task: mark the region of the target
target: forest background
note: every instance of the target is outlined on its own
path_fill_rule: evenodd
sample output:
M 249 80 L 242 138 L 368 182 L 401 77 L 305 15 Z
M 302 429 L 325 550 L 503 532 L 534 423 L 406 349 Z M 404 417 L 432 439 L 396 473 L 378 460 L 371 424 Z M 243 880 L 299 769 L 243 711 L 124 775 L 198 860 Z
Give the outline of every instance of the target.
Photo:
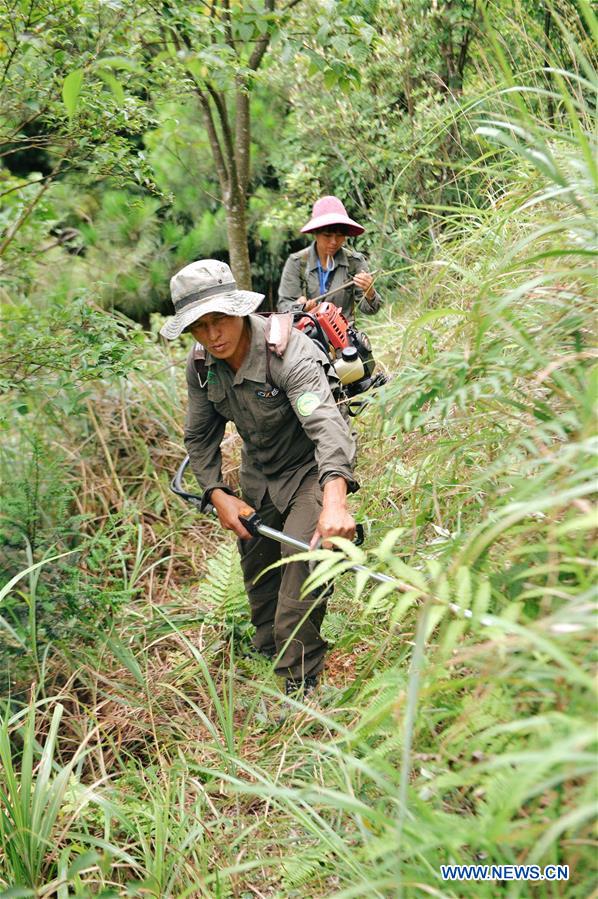
M 586 0 L 442 0 L 152 3 L 4 0 L 0 35 L 0 301 L 2 310 L 0 588 L 0 882 L 3 897 L 333 897 L 589 896 L 595 886 L 595 690 L 591 675 L 596 402 L 598 375 L 592 330 L 596 234 L 595 69 L 596 21 Z M 358 419 L 361 489 L 353 505 L 367 532 L 366 548 L 321 554 L 324 574 L 338 576 L 325 628 L 331 647 L 322 701 L 311 708 L 282 698 L 269 666 L 248 653 L 250 629 L 233 541 L 169 494 L 168 482 L 182 457 L 185 347 L 161 345 L 156 333 L 169 306 L 168 277 L 200 256 L 230 259 L 239 284 L 263 291 L 271 309 L 281 268 L 316 197 L 336 193 L 368 230 L 355 246 L 368 254 L 387 306 L 366 322 L 380 364 L 393 376 Z M 569 865 L 569 881 L 450 884 L 440 877 L 441 863 Z M 387 589 L 343 573 L 351 559 L 381 569 L 396 581 Z M 239 447 L 233 431 L 226 438 L 226 473 L 235 482 Z

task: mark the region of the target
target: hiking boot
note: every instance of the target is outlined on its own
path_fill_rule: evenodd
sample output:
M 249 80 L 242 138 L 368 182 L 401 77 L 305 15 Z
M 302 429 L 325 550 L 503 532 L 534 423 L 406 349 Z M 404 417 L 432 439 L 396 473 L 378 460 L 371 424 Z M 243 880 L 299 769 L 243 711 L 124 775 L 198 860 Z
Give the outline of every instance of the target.
M 309 675 L 299 681 L 292 677 L 288 677 L 285 682 L 285 695 L 290 697 L 299 698 L 306 700 L 310 698 L 316 690 L 319 682 L 319 675 Z
M 264 659 L 271 661 L 276 657 L 277 651 L 274 646 L 261 648 L 257 648 L 251 644 L 242 648 L 240 655 L 245 658 Z
M 319 683 L 319 675 L 310 675 L 300 679 L 292 677 L 286 677 L 284 692 L 285 696 L 297 701 L 309 701 L 314 695 Z M 283 725 L 293 715 L 298 711 L 289 704 L 283 707 L 277 719 L 277 725 Z

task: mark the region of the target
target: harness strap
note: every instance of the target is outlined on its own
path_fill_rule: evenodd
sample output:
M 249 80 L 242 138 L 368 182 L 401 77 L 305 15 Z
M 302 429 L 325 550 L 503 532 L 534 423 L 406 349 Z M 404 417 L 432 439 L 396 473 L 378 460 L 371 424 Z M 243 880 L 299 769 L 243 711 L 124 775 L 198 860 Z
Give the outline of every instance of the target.
M 307 284 L 308 272 L 309 250 L 309 246 L 303 253 L 301 258 L 300 277 L 300 283 L 302 295 L 307 297 Z
M 268 348 L 280 358 L 283 356 L 289 342 L 293 326 L 293 312 L 284 313 L 272 314 L 268 319 L 266 326 L 265 333 L 266 341 Z
M 193 362 L 199 381 L 200 387 L 204 388 L 207 386 L 208 376 L 208 368 L 206 360 L 206 353 L 205 348 L 198 341 L 193 348 Z
M 268 383 L 272 384 L 271 368 L 270 364 L 271 352 L 280 358 L 282 358 L 289 342 L 293 326 L 294 317 L 292 311 L 287 313 L 271 314 L 268 318 L 265 331 L 266 347 L 266 366 Z

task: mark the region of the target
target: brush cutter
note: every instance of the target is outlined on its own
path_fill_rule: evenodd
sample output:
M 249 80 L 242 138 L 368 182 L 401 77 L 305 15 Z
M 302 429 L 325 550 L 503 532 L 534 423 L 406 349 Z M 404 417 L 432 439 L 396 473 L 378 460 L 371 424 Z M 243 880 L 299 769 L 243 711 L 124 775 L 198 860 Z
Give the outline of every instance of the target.
M 242 523 L 252 535 L 258 534 L 276 541 L 299 551 L 310 551 L 309 544 L 264 524 L 259 517 L 258 513 L 248 508 L 246 516 L 239 516 Z M 186 456 L 173 478 L 170 485 L 170 490 L 201 511 L 202 500 L 201 496 L 189 493 L 183 489 L 182 480 L 190 459 Z M 394 588 L 400 592 L 407 592 L 412 588 L 400 583 L 394 578 L 382 573 L 376 572 L 361 564 L 355 564 L 345 570 L 353 572 L 365 572 L 371 579 L 383 584 L 392 584 Z M 455 603 L 447 602 L 448 607 L 455 613 L 469 619 L 473 618 L 473 612 L 469 609 L 464 609 Z M 357 523 L 355 545 L 362 545 L 364 538 L 363 525 Z M 490 616 L 482 615 L 479 622 L 485 626 L 493 626 L 494 622 Z M 208 514 L 216 515 L 216 511 L 213 506 L 209 505 L 203 511 Z
M 258 513 L 248 507 L 246 516 L 240 515 L 239 519 L 252 536 L 258 534 L 299 551 L 310 551 L 309 544 L 271 527 L 262 522 Z M 182 483 L 183 477 L 189 463 L 189 457 L 186 456 L 171 481 L 170 490 L 202 512 L 202 497 L 198 495 L 187 492 L 184 488 Z M 380 573 L 374 572 L 362 565 L 354 565 L 347 569 L 354 572 L 363 571 L 368 573 L 371 578 L 380 582 L 396 584 L 394 579 Z M 357 523 L 355 545 L 359 546 L 363 543 L 364 537 L 363 524 Z M 216 511 L 213 506 L 207 505 L 203 510 L 205 514 L 215 515 Z
M 310 545 L 263 523 L 257 512 L 247 507 L 247 515 L 239 515 L 239 519 L 248 532 L 253 536 L 258 534 L 300 551 L 309 551 Z M 189 456 L 186 456 L 173 478 L 170 485 L 171 491 L 202 512 L 202 497 L 188 492 L 183 488 L 182 480 L 189 463 Z M 362 545 L 364 538 L 364 533 L 362 524 L 356 524 L 356 532 L 355 545 Z M 209 503 L 203 510 L 205 514 L 216 515 L 216 509 Z
M 319 346 L 330 360 L 348 398 L 381 386 L 387 382 L 387 376 L 381 372 L 374 376 L 375 362 L 369 337 L 362 331 L 357 331 L 334 303 L 320 302 L 310 313 L 294 312 L 294 327 L 302 331 Z

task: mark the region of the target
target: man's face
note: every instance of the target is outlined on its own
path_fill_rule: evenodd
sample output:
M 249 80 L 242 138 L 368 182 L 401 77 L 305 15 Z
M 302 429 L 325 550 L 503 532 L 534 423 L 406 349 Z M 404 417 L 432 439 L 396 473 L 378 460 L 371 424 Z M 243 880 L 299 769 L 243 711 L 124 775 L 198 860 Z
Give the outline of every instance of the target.
M 318 254 L 321 258 L 329 257 L 333 257 L 336 253 L 345 243 L 346 235 L 333 227 L 315 233 L 315 237 L 316 243 L 316 247 Z
M 203 316 L 187 328 L 195 339 L 207 349 L 211 355 L 218 359 L 227 360 L 234 356 L 240 346 L 244 333 L 244 318 L 239 316 L 230 316 L 217 312 L 213 312 Z

